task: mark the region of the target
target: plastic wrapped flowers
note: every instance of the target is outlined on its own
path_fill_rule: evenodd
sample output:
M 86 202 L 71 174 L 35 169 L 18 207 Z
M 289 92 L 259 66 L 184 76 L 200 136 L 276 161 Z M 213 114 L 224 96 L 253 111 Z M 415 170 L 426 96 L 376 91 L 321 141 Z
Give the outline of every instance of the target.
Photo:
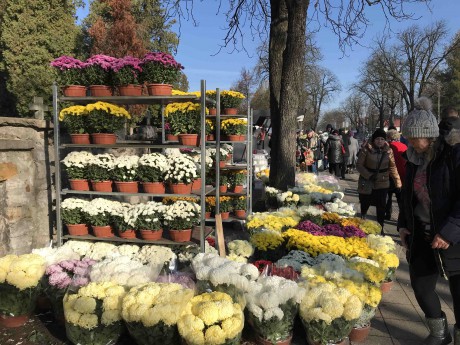
M 69 340 L 76 344 L 92 344 L 97 345 L 110 344 L 114 344 L 123 332 L 123 325 L 121 322 L 121 312 L 122 300 L 125 294 L 125 290 L 122 286 L 109 282 L 97 283 L 93 282 L 79 289 L 76 293 L 68 292 L 65 296 L 63 302 L 66 325 L 66 333 Z
M 244 324 L 244 317 L 243 312 L 239 304 L 233 303 L 232 299 L 229 295 L 219 292 L 206 293 L 193 297 L 189 303 L 184 314 L 178 321 L 178 329 L 181 336 L 187 345 L 235 345 L 240 343 L 241 334 Z
M 126 323 L 131 336 L 135 339 L 136 343 L 140 345 L 158 344 L 169 345 L 175 345 L 181 343 L 177 329 L 177 323 L 184 311 L 188 303 L 194 294 L 193 290 L 183 288 L 182 285 L 173 283 L 150 283 L 133 287 L 123 299 L 122 310 L 122 316 Z
M 254 253 L 254 249 L 252 245 L 248 241 L 242 240 L 236 240 L 229 242 L 227 246 L 229 253 L 227 256 L 227 259 L 238 262 L 245 263 L 246 263 L 249 257 Z

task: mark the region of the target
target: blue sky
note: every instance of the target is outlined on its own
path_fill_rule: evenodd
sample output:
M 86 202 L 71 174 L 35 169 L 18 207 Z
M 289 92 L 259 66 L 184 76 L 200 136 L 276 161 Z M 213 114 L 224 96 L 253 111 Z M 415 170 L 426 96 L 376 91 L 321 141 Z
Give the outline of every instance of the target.
M 218 14 L 218 0 L 194 0 L 194 16 L 198 25 L 194 26 L 191 21 L 182 21 L 180 36 L 180 42 L 176 59 L 185 66 L 184 71 L 188 77 L 191 91 L 200 89 L 200 79 L 206 79 L 207 89 L 228 89 L 235 80 L 239 79 L 241 68 L 251 69 L 257 62 L 256 48 L 260 45 L 258 40 L 253 40 L 248 30 L 245 36 L 245 46 L 248 52 L 236 52 L 230 53 L 232 49 L 224 49 L 216 55 L 225 35 L 224 29 L 226 25 L 224 14 L 222 10 Z M 371 25 L 367 29 L 364 37 L 360 42 L 362 46 L 356 45 L 346 50 L 346 56 L 339 50 L 337 38 L 329 28 L 322 27 L 316 35 L 316 41 L 322 51 L 324 58 L 320 64 L 334 72 L 342 85 L 343 91 L 334 98 L 324 109 L 335 107 L 347 97 L 349 86 L 355 81 L 359 73 L 359 69 L 369 54 L 373 39 L 382 32 L 385 26 L 385 21 L 381 12 L 376 8 L 370 8 L 368 12 Z M 420 17 L 417 21 L 391 22 L 391 29 L 396 32 L 416 23 L 422 26 L 428 25 L 434 21 L 444 19 L 447 23 L 452 35 L 459 29 L 460 0 L 434 0 L 430 6 L 431 11 L 423 4 L 413 5 L 409 9 L 416 17 Z M 87 5 L 86 8 L 78 13 L 79 18 L 84 17 L 88 9 Z

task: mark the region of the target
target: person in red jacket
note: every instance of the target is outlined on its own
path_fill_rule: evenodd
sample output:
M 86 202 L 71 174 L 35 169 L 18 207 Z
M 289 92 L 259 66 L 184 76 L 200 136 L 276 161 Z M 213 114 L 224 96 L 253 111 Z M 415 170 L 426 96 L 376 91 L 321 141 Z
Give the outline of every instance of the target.
M 400 137 L 400 133 L 395 129 L 389 129 L 387 132 L 387 140 L 393 152 L 394 157 L 397 170 L 401 180 L 401 181 L 404 186 L 405 173 L 406 167 L 406 161 L 403 157 L 403 153 L 407 150 L 407 146 L 399 141 Z M 394 193 L 397 200 L 398 206 L 400 206 L 401 198 L 401 189 L 395 187 L 394 181 L 390 178 L 390 187 L 388 192 L 385 215 L 385 219 L 390 220 L 392 212 L 392 199 Z

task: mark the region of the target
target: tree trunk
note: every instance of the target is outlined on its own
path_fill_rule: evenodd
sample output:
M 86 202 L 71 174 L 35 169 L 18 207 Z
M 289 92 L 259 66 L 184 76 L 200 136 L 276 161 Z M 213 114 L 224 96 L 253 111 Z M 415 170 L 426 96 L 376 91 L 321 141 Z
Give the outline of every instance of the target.
M 275 187 L 284 190 L 289 186 L 293 186 L 295 182 L 295 151 L 294 147 L 296 132 L 296 122 L 297 110 L 299 107 L 299 90 L 301 90 L 303 73 L 302 68 L 305 51 L 306 31 L 306 24 L 307 12 L 309 1 L 301 0 L 285 0 L 288 16 L 287 35 L 285 39 L 286 44 L 282 51 L 282 70 L 281 78 L 276 79 L 280 81 L 279 112 L 271 114 L 273 126 L 272 135 L 272 144 L 270 180 L 270 184 Z M 272 33 L 274 27 L 272 26 L 270 34 L 271 41 L 269 55 L 280 54 L 280 51 L 274 51 L 275 46 L 271 40 L 277 40 Z M 272 0 L 272 23 L 277 23 L 281 18 L 273 16 L 273 6 L 278 6 L 278 2 Z M 276 85 L 270 85 L 271 100 L 276 99 L 276 95 L 272 92 L 278 89 Z M 272 69 L 277 67 L 270 64 L 270 74 L 275 71 Z M 271 58 L 268 60 L 271 62 L 279 61 L 277 56 L 275 61 Z M 278 8 L 275 14 L 281 13 Z M 271 109 L 275 108 L 271 104 Z

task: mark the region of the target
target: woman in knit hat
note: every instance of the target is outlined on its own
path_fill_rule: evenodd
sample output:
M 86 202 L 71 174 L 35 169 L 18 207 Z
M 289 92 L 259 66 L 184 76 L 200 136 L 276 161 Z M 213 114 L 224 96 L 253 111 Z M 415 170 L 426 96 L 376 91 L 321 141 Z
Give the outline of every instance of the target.
M 449 332 L 446 316 L 441 309 L 440 299 L 434 290 L 439 276 L 448 277 L 453 302 L 456 323 L 454 333 L 455 345 L 460 345 L 460 180 L 460 140 L 450 145 L 446 142 L 444 136 L 439 136 L 439 132 L 437 120 L 431 111 L 431 102 L 424 98 L 419 100 L 414 110 L 409 113 L 404 122 L 402 132 L 410 143 L 404 157 L 407 159 L 406 176 L 401 194 L 402 202 L 398 222 L 398 229 L 402 244 L 406 247 L 411 283 L 417 301 L 425 315 L 430 333 L 422 344 L 439 345 L 452 343 L 452 338 Z
M 371 205 L 376 205 L 377 219 L 382 228 L 382 235 L 384 232 L 383 228 L 384 223 L 387 193 L 390 183 L 389 179 L 393 178 L 396 188 L 401 188 L 401 182 L 395 164 L 393 153 L 386 140 L 386 132 L 379 127 L 373 134 L 371 139 L 361 150 L 358 156 L 356 167 L 360 175 L 358 182 L 358 190 L 361 207 L 361 217 L 365 218 L 368 210 Z

